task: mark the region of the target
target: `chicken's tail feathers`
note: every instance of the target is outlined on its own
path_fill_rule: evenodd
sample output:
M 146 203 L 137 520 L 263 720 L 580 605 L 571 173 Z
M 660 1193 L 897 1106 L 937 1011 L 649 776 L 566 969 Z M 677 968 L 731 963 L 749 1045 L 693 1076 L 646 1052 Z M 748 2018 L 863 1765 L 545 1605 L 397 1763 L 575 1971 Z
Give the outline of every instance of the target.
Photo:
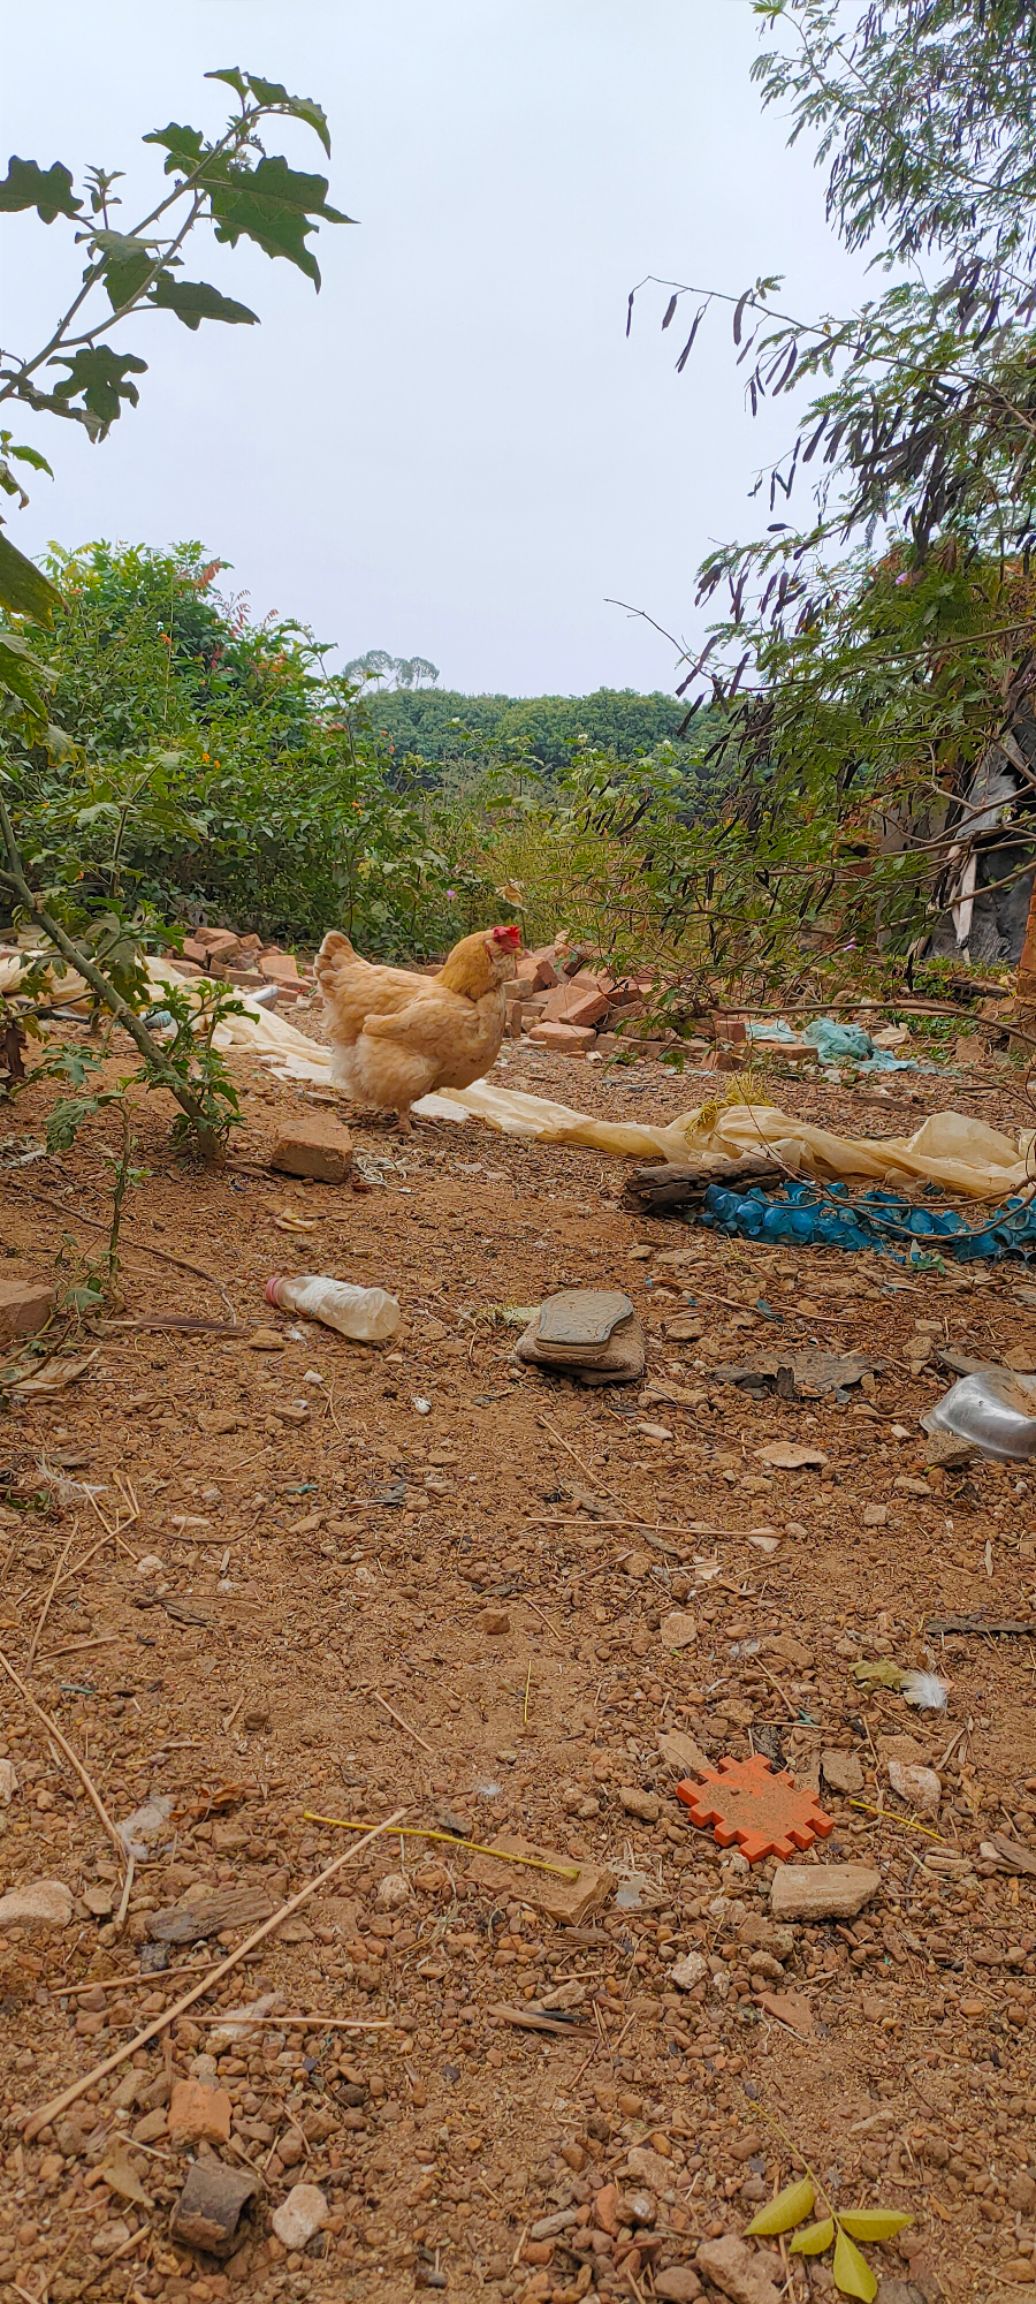
M 349 938 L 342 931 L 330 931 L 324 938 L 316 957 L 315 966 L 316 978 L 322 989 L 326 989 L 327 982 L 332 976 L 336 964 L 341 961 L 354 960 L 357 956 Z

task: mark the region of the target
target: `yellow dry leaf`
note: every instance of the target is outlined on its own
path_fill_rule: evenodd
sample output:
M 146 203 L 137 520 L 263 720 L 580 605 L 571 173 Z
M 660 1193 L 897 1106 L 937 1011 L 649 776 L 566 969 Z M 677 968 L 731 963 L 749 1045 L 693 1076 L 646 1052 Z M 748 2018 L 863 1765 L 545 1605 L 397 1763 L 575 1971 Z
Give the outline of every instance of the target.
M 878 2281 L 861 2252 L 845 2231 L 838 2228 L 833 2263 L 834 2283 L 843 2294 L 859 2300 L 859 2304 L 872 2304 L 878 2290 Z
M 835 2227 L 833 2219 L 829 2217 L 811 2225 L 803 2231 L 797 2233 L 790 2243 L 790 2253 L 808 2256 L 819 2255 L 829 2247 L 835 2236 Z
M 843 2212 L 839 2219 L 842 2227 L 854 2240 L 878 2243 L 893 2238 L 913 2221 L 912 2216 L 906 2212 L 874 2208 Z
M 754 2216 L 747 2228 L 747 2235 L 760 2237 L 775 2236 L 790 2231 L 811 2213 L 815 2203 L 815 2191 L 811 2181 L 803 2179 L 784 2188 Z

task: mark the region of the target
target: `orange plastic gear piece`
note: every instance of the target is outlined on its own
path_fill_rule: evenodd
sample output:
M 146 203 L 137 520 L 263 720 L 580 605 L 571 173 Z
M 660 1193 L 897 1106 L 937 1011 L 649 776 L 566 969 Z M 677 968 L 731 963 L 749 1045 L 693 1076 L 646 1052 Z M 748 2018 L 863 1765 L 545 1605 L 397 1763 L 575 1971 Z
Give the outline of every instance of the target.
M 757 1752 L 744 1762 L 727 1755 L 702 1781 L 683 1780 L 676 1786 L 677 1797 L 687 1806 L 693 1822 L 701 1828 L 713 1827 L 715 1841 L 723 1848 L 737 1843 L 749 1863 L 754 1864 L 772 1855 L 785 1860 L 833 1832 L 835 1820 L 826 1815 L 811 1792 L 799 1788 L 788 1771 L 773 1771 L 766 1756 Z

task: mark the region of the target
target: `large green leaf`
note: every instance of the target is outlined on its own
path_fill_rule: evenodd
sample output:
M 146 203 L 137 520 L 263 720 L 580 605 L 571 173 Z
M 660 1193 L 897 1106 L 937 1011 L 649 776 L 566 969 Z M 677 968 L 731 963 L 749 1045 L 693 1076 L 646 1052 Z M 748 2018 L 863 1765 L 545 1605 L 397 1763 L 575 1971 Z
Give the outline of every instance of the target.
M 145 285 L 156 261 L 156 251 L 154 245 L 136 237 L 108 231 L 96 233 L 95 240 L 105 285 L 113 310 L 118 311 L 133 302 Z
M 140 393 L 129 379 L 132 375 L 146 373 L 147 363 L 133 355 L 115 353 L 110 346 L 83 347 L 71 358 L 57 358 L 49 364 L 67 367 L 69 373 L 55 388 L 55 399 L 65 402 L 81 394 L 85 410 L 100 431 L 105 431 L 120 414 L 123 399 L 136 406 Z
M 156 144 L 166 149 L 165 173 L 170 174 L 177 172 L 189 173 L 197 166 L 207 148 L 202 132 L 188 125 L 170 122 L 164 130 L 151 132 L 143 137 L 142 142 Z
M 209 193 L 216 238 L 235 246 L 241 237 L 250 238 L 271 257 L 285 257 L 308 275 L 319 289 L 320 273 L 315 257 L 305 243 L 320 222 L 353 222 L 327 203 L 328 181 L 321 176 L 291 169 L 281 155 L 263 157 L 253 169 L 227 168 L 219 164 L 203 171 L 200 179 Z
M 18 212 L 35 208 L 42 221 L 49 224 L 59 215 L 75 217 L 81 209 L 82 201 L 74 195 L 72 174 L 64 164 L 56 162 L 47 170 L 42 170 L 35 161 L 21 159 L 11 155 L 6 177 L 0 181 L 0 212 Z
M 156 306 L 173 311 L 188 328 L 196 331 L 203 319 L 210 319 L 232 324 L 256 324 L 259 316 L 244 304 L 229 298 L 207 283 L 184 281 L 165 270 L 156 279 L 153 300 Z
M 52 620 L 54 609 L 61 606 L 61 596 L 57 589 L 35 564 L 12 544 L 7 536 L 0 529 L 0 607 L 42 624 L 49 624 Z
M 292 96 L 284 85 L 235 67 L 208 73 L 207 78 L 223 81 L 234 88 L 244 101 L 246 88 L 256 103 L 264 107 L 284 112 L 303 121 L 315 131 L 329 157 L 331 148 L 329 127 L 324 109 L 316 100 Z
M 55 675 L 36 656 L 20 636 L 0 628 L 0 694 L 6 692 L 13 695 L 35 714 L 45 713 L 45 690 L 55 684 Z

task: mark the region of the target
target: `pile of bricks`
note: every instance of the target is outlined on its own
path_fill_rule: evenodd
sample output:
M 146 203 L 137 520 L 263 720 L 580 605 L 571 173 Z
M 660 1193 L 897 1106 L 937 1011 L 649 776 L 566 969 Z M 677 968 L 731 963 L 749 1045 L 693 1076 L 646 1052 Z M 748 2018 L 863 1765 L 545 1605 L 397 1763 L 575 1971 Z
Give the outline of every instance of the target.
M 276 987 L 278 1003 L 292 1004 L 309 996 L 315 988 L 312 971 L 300 969 L 294 955 L 274 946 L 264 945 L 258 934 L 238 935 L 226 928 L 199 927 L 184 939 L 181 955 L 175 956 L 178 968 L 186 975 L 213 977 L 247 991 L 256 991 L 272 984 Z
M 664 1045 L 638 1036 L 636 1027 L 644 1016 L 655 979 L 648 974 L 618 979 L 587 950 L 561 937 L 552 945 L 521 953 L 508 1005 L 507 1032 L 512 1039 L 527 1037 L 532 1045 L 555 1052 L 584 1057 L 592 1052 L 607 1056 L 636 1045 L 644 1053 L 656 1052 Z

